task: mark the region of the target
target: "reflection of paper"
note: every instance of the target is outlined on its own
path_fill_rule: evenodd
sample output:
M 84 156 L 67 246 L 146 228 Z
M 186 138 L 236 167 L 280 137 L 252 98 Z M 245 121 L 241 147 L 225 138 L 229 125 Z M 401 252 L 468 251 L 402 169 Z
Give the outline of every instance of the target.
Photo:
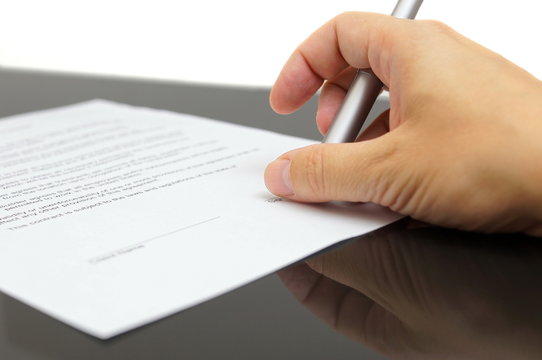
M 305 140 L 225 123 L 162 111 L 138 108 L 102 101 L 95 101 L 67 107 L 13 117 L 0 122 L 0 288 L 5 292 L 77 328 L 101 338 L 110 337 L 196 304 L 272 272 L 336 242 L 373 230 L 397 219 L 397 215 L 372 205 L 303 205 L 274 198 L 266 190 L 262 180 L 263 170 L 267 163 L 286 150 L 310 144 Z

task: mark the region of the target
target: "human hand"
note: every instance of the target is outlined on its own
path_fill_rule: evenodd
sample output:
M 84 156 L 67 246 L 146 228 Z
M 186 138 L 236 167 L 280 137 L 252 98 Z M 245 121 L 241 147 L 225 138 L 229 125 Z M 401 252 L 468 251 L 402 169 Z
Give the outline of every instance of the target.
M 270 191 L 280 196 L 301 202 L 322 202 L 334 200 L 377 203 L 403 214 L 438 225 L 469 230 L 488 231 L 518 231 L 542 236 L 542 116 L 542 86 L 540 81 L 498 55 L 463 37 L 444 25 L 435 22 L 402 20 L 382 15 L 362 13 L 346 13 L 335 18 L 318 30 L 297 48 L 284 67 L 271 92 L 270 104 L 278 113 L 289 113 L 296 110 L 323 85 L 316 118 L 319 129 L 325 133 L 343 98 L 357 68 L 371 68 L 389 89 L 390 110 L 377 118 L 359 142 L 346 144 L 321 144 L 291 151 L 281 156 L 266 168 L 265 181 Z
M 458 232 L 431 227 L 415 229 L 385 229 L 364 237 L 303 263 L 298 264 L 279 272 L 281 279 L 298 300 L 316 315 L 338 331 L 393 359 L 460 359 L 517 360 L 542 358 L 542 316 L 538 308 L 542 300 L 542 246 L 538 239 L 515 235 L 484 235 Z

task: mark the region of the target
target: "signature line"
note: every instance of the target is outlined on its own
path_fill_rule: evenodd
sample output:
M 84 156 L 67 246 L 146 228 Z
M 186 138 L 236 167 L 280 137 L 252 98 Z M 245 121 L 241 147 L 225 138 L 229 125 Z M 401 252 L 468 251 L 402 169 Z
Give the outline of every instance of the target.
M 184 227 L 172 231 L 167 233 L 161 234 L 151 238 L 135 243 L 131 245 L 108 252 L 88 259 L 88 262 L 92 264 L 96 264 L 113 258 L 133 251 L 144 247 L 144 245 L 156 240 L 160 239 L 185 230 L 216 220 L 220 218 L 220 216 L 216 216 Z

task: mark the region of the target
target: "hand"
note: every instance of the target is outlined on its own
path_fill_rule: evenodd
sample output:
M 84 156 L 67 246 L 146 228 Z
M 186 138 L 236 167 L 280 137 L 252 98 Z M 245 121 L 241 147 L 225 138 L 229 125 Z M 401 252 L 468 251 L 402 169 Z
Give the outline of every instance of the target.
M 404 229 L 398 228 L 378 232 L 351 242 L 336 250 L 281 271 L 279 275 L 291 292 L 312 312 L 340 332 L 393 359 L 474 359 L 503 360 L 542 359 L 542 317 L 539 306 L 542 301 L 542 245 L 538 239 L 513 235 L 485 236 L 433 228 Z
M 277 195 L 301 202 L 322 202 L 334 200 L 377 203 L 403 214 L 438 225 L 469 230 L 490 231 L 518 231 L 542 236 L 542 100 L 542 86 L 540 81 L 498 55 L 461 36 L 446 26 L 437 22 L 404 20 L 376 14 L 348 13 L 337 17 L 318 30 L 299 46 L 285 65 L 271 92 L 270 104 L 278 113 L 289 113 L 297 109 L 323 85 L 316 118 L 319 129 L 324 133 L 343 98 L 356 68 L 371 68 L 389 90 L 391 109 L 378 118 L 359 142 L 347 144 L 320 144 L 288 152 L 269 165 L 265 175 L 266 186 Z

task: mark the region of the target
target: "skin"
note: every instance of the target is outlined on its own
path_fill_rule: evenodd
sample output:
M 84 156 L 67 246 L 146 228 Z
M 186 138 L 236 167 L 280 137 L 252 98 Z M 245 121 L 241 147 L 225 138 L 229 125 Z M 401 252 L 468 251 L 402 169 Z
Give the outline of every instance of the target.
M 297 48 L 284 67 L 271 91 L 270 104 L 277 113 L 290 113 L 302 106 L 323 84 L 316 119 L 319 128 L 324 134 L 343 97 L 354 72 L 353 68 L 371 68 L 389 89 L 390 111 L 381 115 L 359 142 L 347 144 L 320 144 L 290 151 L 268 165 L 265 174 L 266 186 L 275 194 L 295 201 L 308 202 L 324 202 L 334 200 L 377 203 L 419 220 L 447 227 L 488 232 L 522 232 L 538 236 L 542 234 L 542 166 L 534 165 L 542 163 L 542 83 L 530 74 L 498 55 L 463 37 L 441 23 L 430 21 L 409 21 L 376 14 L 346 13 L 335 18 L 319 29 Z
M 294 201 L 307 202 L 345 201 L 377 203 L 424 222 L 451 228 L 484 232 L 518 232 L 538 236 L 542 235 L 542 103 L 542 83 L 527 72 L 498 55 L 458 34 L 444 24 L 431 21 L 412 21 L 365 13 L 345 13 L 326 23 L 297 48 L 285 65 L 271 92 L 270 104 L 277 113 L 288 114 L 299 108 L 321 88 L 316 122 L 321 132 L 325 134 L 357 68 L 371 68 L 389 90 L 390 110 L 379 116 L 358 142 L 347 144 L 320 144 L 290 151 L 267 166 L 264 182 L 272 193 Z M 293 294 L 318 316 L 345 334 L 394 358 L 485 359 L 513 358 L 530 359 L 541 352 L 537 346 L 540 330 L 521 330 L 512 339 L 507 332 L 509 320 L 498 321 L 505 306 L 494 307 L 486 314 L 479 314 L 486 306 L 459 314 L 460 322 L 449 311 L 458 305 L 444 296 L 437 296 L 432 286 L 441 279 L 436 272 L 431 283 L 416 257 L 406 264 L 401 256 L 408 248 L 376 253 L 379 241 L 347 246 L 282 271 L 279 275 Z

